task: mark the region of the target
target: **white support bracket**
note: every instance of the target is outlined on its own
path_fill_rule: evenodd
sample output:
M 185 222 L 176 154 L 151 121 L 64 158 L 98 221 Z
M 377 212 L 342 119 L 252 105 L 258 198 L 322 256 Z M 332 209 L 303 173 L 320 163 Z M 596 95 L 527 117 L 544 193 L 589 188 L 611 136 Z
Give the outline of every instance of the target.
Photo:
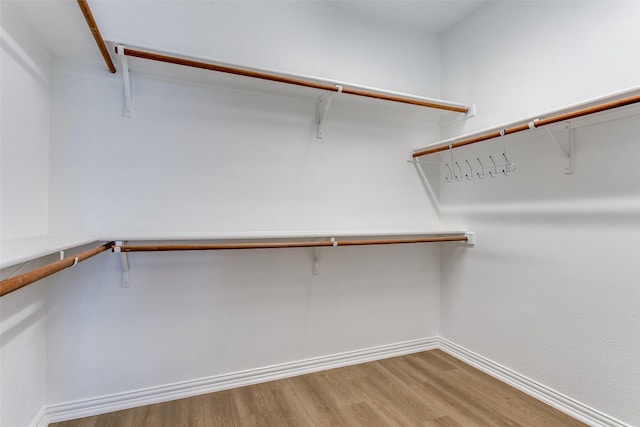
M 467 238 L 466 242 L 464 242 L 466 245 L 473 246 L 476 244 L 476 237 L 475 232 L 465 232 L 465 237 Z
M 563 156 L 563 174 L 570 174 L 574 172 L 573 165 L 574 141 L 573 130 L 569 123 L 563 123 L 562 128 L 561 138 L 564 142 L 562 144 L 549 128 L 550 127 L 545 127 L 548 137 L 554 142 L 561 152 Z
M 467 112 L 462 116 L 450 121 L 443 123 L 441 123 L 441 126 L 444 127 L 449 126 L 462 121 L 467 120 L 476 116 L 477 110 L 476 104 L 471 104 L 468 108 Z
M 312 249 L 313 261 L 313 270 L 312 268 L 313 275 L 319 275 L 319 269 L 318 264 L 319 257 L 320 247 L 313 247 Z M 335 237 L 331 237 L 330 243 L 331 242 L 332 243 L 332 247 L 336 248 L 339 244 Z
M 319 249 L 318 247 L 314 247 L 313 250 L 313 270 L 312 268 L 313 275 L 319 275 L 318 262 L 319 253 Z
M 327 92 L 320 96 L 316 104 L 317 133 L 317 138 L 321 140 L 323 133 L 323 125 L 330 106 L 333 98 L 336 93 L 342 93 L 344 87 L 340 85 L 336 85 L 337 87 L 337 92 Z
M 15 276 L 17 274 L 29 265 L 33 260 L 28 260 L 20 265 L 19 267 L 10 273 L 5 277 L 2 277 L 1 280 L 5 280 Z
M 132 117 L 133 103 L 133 93 L 132 89 L 133 83 L 132 75 L 129 68 L 128 60 L 124 53 L 125 45 L 117 45 L 116 50 L 117 55 L 120 56 L 122 68 L 124 89 L 124 97 L 123 116 L 128 117 Z
M 476 116 L 476 113 L 477 109 L 476 104 L 471 104 L 468 108 L 468 110 L 466 114 L 460 119 L 463 120 L 464 120 L 472 118 Z
M 114 248 L 113 246 L 113 251 L 120 254 L 122 265 L 122 269 L 123 273 L 121 287 L 125 288 L 129 288 L 129 264 L 128 253 L 122 252 L 121 247 L 123 245 L 123 241 L 116 241 Z

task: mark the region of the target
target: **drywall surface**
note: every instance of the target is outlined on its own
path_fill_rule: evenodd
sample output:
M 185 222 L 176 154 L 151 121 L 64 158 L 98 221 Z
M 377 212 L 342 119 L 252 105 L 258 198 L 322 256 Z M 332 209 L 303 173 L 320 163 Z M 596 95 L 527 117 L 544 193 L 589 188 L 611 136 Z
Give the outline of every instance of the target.
M 640 251 L 634 237 L 640 234 L 640 187 L 636 172 L 640 147 L 637 140 L 640 124 L 637 107 L 634 115 L 624 118 L 625 113 L 602 114 L 600 123 L 593 119 L 573 120 L 575 143 L 575 173 L 563 175 L 561 152 L 542 129 L 507 137 L 505 145 L 498 140 L 454 151 L 455 160 L 465 167 L 468 159 L 479 172 L 476 156 L 491 164 L 488 155 L 500 160 L 504 149 L 518 169 L 509 177 L 504 176 L 441 184 L 443 225 L 465 227 L 478 232 L 478 243 L 473 250 L 444 249 L 442 254 L 441 325 L 442 336 L 628 424 L 640 425 L 640 363 L 639 267 Z M 490 4 L 444 37 L 445 92 L 478 100 L 480 128 L 569 103 L 638 84 L 639 59 L 627 54 L 640 38 L 638 26 L 639 3 L 516 3 Z M 561 125 L 552 130 L 563 145 L 568 135 Z
M 443 127 L 443 138 L 494 126 L 529 117 L 589 99 L 639 86 L 640 62 L 634 53 L 640 40 L 640 30 L 637 24 L 640 19 L 640 3 L 636 1 L 575 1 L 569 2 L 542 1 L 489 2 L 442 35 L 442 96 L 470 104 L 477 103 L 477 116 L 455 126 Z
M 427 135 L 437 134 L 437 123 L 413 107 L 395 106 L 373 101 L 348 98 L 334 99 L 326 120 L 323 139 L 316 139 L 315 97 L 281 96 L 160 80 L 140 76 L 134 77 L 134 113 L 132 119 L 122 116 L 122 83 L 120 79 L 93 75 L 83 75 L 64 70 L 52 75 L 51 177 L 50 228 L 54 232 L 104 233 L 107 237 L 113 233 L 404 229 L 427 228 L 438 224 L 437 210 L 431 202 L 413 166 L 407 163 L 411 149 Z
M 48 278 L 38 283 L 4 296 L 0 300 L 0 426 L 29 426 L 45 405 L 47 353 L 46 303 Z
M 0 239 L 5 240 L 41 235 L 47 233 L 48 217 L 49 130 L 49 94 L 46 56 L 41 52 L 25 30 L 20 19 L 9 3 L 3 2 L 2 11 L 1 87 L 0 128 Z
M 190 84 L 180 80 L 186 75 L 164 71 L 161 79 L 149 75 L 158 70 L 133 62 L 133 117 L 122 117 L 123 86 L 120 75 L 112 76 L 90 64 L 59 59 L 52 72 L 51 181 L 50 228 L 57 232 L 101 233 L 105 236 L 145 233 L 287 231 L 426 229 L 439 227 L 438 213 L 413 165 L 406 163 L 413 147 L 438 134 L 438 120 L 419 108 L 336 95 L 327 116 L 322 139 L 316 138 L 316 100 L 320 94 L 288 89 L 272 84 L 239 83 L 237 79 L 206 77 L 199 71 L 185 72 L 195 79 Z M 121 267 L 119 255 L 100 256 L 55 276 L 50 298 L 48 388 L 46 401 L 52 404 L 122 392 L 437 335 L 439 327 L 439 247 L 431 245 L 342 248 L 319 251 L 319 275 L 312 275 L 313 251 L 309 249 L 266 250 L 201 253 L 132 253 L 129 288 L 121 288 Z M 359 61 L 345 61 L 348 34 L 323 30 L 323 36 L 335 41 L 335 58 L 325 58 L 337 76 Z M 378 67 L 360 65 L 356 68 L 388 89 L 398 88 L 388 74 L 396 68 L 385 63 Z M 438 88 L 439 67 L 418 62 L 414 71 Z M 407 41 L 416 51 L 438 56 L 436 38 Z M 359 51 L 370 62 L 378 53 L 375 42 Z M 284 46 L 281 55 L 291 61 L 298 60 L 299 50 Z M 272 44 L 248 44 L 257 58 L 264 47 Z M 316 31 L 313 20 L 307 20 L 309 31 Z M 283 36 L 276 29 L 268 34 Z
M 443 337 L 464 346 L 607 414 L 633 425 L 640 423 L 637 403 L 640 398 L 640 327 L 639 250 L 634 238 L 640 231 L 640 192 L 633 171 L 639 151 L 636 136 L 640 130 L 640 122 L 637 116 L 575 130 L 575 174 L 562 175 L 557 149 L 540 132 L 536 137 L 524 138 L 509 145 L 509 152 L 518 169 L 512 176 L 453 183 L 444 190 L 442 212 L 445 224 L 469 227 L 478 233 L 479 243 L 471 250 L 442 250 L 441 331 Z
M 94 258 L 53 277 L 49 320 L 49 353 L 47 402 L 52 404 L 164 385 L 311 358 L 437 335 L 439 324 L 439 247 L 424 245 L 398 245 L 390 247 L 328 248 L 319 252 L 319 275 L 312 275 L 312 249 L 252 250 L 185 253 L 131 253 L 130 288 L 120 288 L 121 270 L 119 255 L 109 254 Z
M 337 2 L 244 1 L 236 2 L 159 2 L 151 7 L 143 2 L 130 1 L 117 3 L 101 2 L 91 5 L 105 39 L 115 42 L 130 44 L 248 66 L 314 76 L 434 97 L 440 97 L 440 57 L 438 37 L 411 27 L 379 21 Z
M 282 84 L 130 59 L 133 76 L 133 118 L 122 117 L 122 75 L 112 76 L 101 67 L 57 60 L 52 84 L 51 229 L 57 232 L 167 232 L 266 231 L 423 228 L 438 225 L 437 213 L 412 165 L 406 163 L 412 148 L 439 136 L 438 117 L 428 115 L 427 109 L 336 94 L 326 117 L 322 139 L 316 139 L 316 102 L 322 91 L 298 90 Z M 440 37 L 398 25 L 385 27 L 364 17 L 337 13 L 336 4 L 309 2 L 163 2 L 150 6 L 143 2 L 93 4 L 95 15 L 101 17 L 103 37 L 109 40 L 280 71 L 318 76 L 432 97 L 440 97 Z
M 0 7 L 2 38 L 0 79 L 1 83 L 0 130 L 0 239 L 5 240 L 23 238 L 47 233 L 48 221 L 49 123 L 49 93 L 46 55 L 42 53 L 26 31 L 21 20 L 8 2 L 1 2 Z M 45 405 L 46 345 L 46 279 L 38 284 L 0 298 L 0 426 L 28 426 Z M 13 269 L 6 269 L 1 272 L 2 279 L 11 273 Z

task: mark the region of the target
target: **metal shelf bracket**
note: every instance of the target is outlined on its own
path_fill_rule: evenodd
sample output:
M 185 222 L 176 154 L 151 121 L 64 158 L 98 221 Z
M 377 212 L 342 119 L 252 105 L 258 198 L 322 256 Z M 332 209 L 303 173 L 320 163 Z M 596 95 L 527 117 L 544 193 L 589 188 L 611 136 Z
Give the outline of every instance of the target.
M 121 287 L 125 288 L 129 288 L 129 262 L 128 253 L 122 252 L 121 248 L 123 245 L 124 241 L 117 241 L 113 248 L 113 252 L 119 253 L 121 258 L 122 268 L 123 273 Z
M 313 263 L 312 271 L 313 275 L 319 275 L 319 259 L 320 247 L 313 247 L 312 249 Z M 331 237 L 331 238 L 332 247 L 337 247 L 338 243 L 335 237 Z
M 129 67 L 128 60 L 124 53 L 125 46 L 120 44 L 116 46 L 116 54 L 120 57 L 121 61 L 122 70 L 123 76 L 124 92 L 124 96 L 123 117 L 132 117 L 133 103 L 133 92 L 132 90 L 133 80 L 131 71 Z
M 441 127 L 446 127 L 462 121 L 470 119 L 476 116 L 477 110 L 476 104 L 472 104 L 468 106 L 468 111 L 462 116 L 447 122 L 441 123 Z
M 337 92 L 327 92 L 320 96 L 316 104 L 317 131 L 317 138 L 321 140 L 323 133 L 323 125 L 331 103 L 333 98 L 336 93 L 342 93 L 343 89 L 342 85 L 337 85 Z
M 319 252 L 319 248 L 315 247 L 317 248 L 313 248 L 313 270 L 312 268 L 313 275 L 319 275 L 318 262 Z
M 574 144 L 574 140 L 573 129 L 569 123 L 563 123 L 560 135 L 561 143 L 548 126 L 544 128 L 550 139 L 554 142 L 563 155 L 563 167 L 562 169 L 564 174 L 570 174 L 574 172 L 573 164 Z
M 465 232 L 465 237 L 467 238 L 466 242 L 464 242 L 466 245 L 473 246 L 476 244 L 476 236 L 475 232 Z

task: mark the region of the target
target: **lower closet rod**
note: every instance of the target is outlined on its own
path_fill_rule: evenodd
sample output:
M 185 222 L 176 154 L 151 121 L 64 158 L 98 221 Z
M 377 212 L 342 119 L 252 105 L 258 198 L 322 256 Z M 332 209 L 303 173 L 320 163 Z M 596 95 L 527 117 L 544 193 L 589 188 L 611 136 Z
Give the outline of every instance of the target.
M 210 244 L 177 244 L 155 245 L 124 245 L 119 247 L 120 252 L 139 252 L 162 251 L 180 251 L 213 250 L 251 249 L 288 248 L 315 247 L 350 246 L 397 244 L 467 241 L 469 237 L 463 235 L 459 236 L 445 236 L 416 238 L 394 239 L 360 240 L 330 241 L 279 242 L 251 243 L 232 243 Z
M 3 296 L 64 269 L 71 267 L 102 252 L 106 251 L 112 248 L 116 243 L 110 242 L 97 247 L 46 265 L 14 277 L 0 281 L 0 296 Z

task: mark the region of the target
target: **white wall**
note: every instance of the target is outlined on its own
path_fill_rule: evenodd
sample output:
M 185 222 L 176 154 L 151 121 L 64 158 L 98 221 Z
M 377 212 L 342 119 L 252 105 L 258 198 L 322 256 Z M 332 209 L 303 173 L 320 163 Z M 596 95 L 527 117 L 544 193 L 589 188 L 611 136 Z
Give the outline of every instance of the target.
M 294 94 L 279 95 L 162 80 L 134 73 L 134 117 L 122 118 L 122 81 L 86 64 L 59 59 L 53 67 L 52 90 L 50 229 L 56 232 L 140 233 L 145 232 L 314 231 L 436 228 L 439 217 L 412 165 L 405 161 L 423 138 L 438 137 L 438 122 L 416 108 L 336 97 L 329 112 L 322 140 L 315 138 L 315 99 Z M 198 253 L 132 254 L 130 288 L 120 288 L 121 268 L 118 255 L 107 254 L 54 276 L 50 300 L 47 402 L 56 403 L 131 390 L 437 335 L 439 328 L 439 246 L 348 248 L 320 251 L 320 275 L 313 276 L 311 249 Z M 401 90 L 385 60 L 393 49 L 375 44 L 361 46 L 362 63 L 343 60 L 353 52 L 348 40 L 360 31 L 365 38 L 372 31 L 367 24 L 326 29 L 324 20 L 308 17 L 300 38 L 321 31 L 332 52 L 316 51 L 327 72 L 313 73 L 348 78 L 355 66 L 368 83 Z M 262 36 L 264 44 L 238 43 L 238 53 L 260 59 L 265 45 L 277 52 L 286 71 L 301 71 L 308 58 L 290 46 L 277 44 L 291 29 L 274 27 Z M 437 38 L 418 39 L 400 29 L 392 37 L 418 57 L 438 58 Z M 421 60 L 403 67 L 420 77 L 420 87 L 439 88 L 439 64 Z
M 96 77 L 67 72 L 69 64 L 59 62 L 52 78 L 52 126 L 50 227 L 53 232 L 93 232 L 104 233 L 257 231 L 403 229 L 422 228 L 438 224 L 437 213 L 428 199 L 413 167 L 406 163 L 412 147 L 427 135 L 437 134 L 437 123 L 415 109 L 350 100 L 346 98 L 335 99 L 328 114 L 323 139 L 316 139 L 314 98 L 269 96 L 139 77 L 134 78 L 134 118 L 122 117 L 122 82 L 101 73 Z
M 410 26 L 392 25 L 357 13 L 357 8 L 343 6 L 338 2 L 294 2 L 275 1 L 209 2 L 192 2 L 186 7 L 180 2 L 159 2 L 152 7 L 136 1 L 122 2 L 116 8 L 106 2 L 91 4 L 95 15 L 100 17 L 102 35 L 107 40 L 149 47 L 244 65 L 315 76 L 435 97 L 440 97 L 440 49 L 438 37 Z
M 437 335 L 439 324 L 439 248 L 419 245 L 388 248 L 341 248 L 320 251 L 319 276 L 312 275 L 312 250 L 291 249 L 205 253 L 138 253 L 131 256 L 130 288 L 120 288 L 120 261 L 116 255 L 106 255 L 81 264 L 76 271 L 68 270 L 55 276 L 51 291 L 49 326 L 48 402 L 57 403 L 156 386 L 289 362 Z
M 47 306 L 47 288 L 49 281 L 45 279 L 21 291 L 8 294 L 0 300 L 0 424 L 4 426 L 27 426 L 44 407 L 46 390 L 47 334 L 46 328 Z
M 640 4 L 636 1 L 546 1 L 488 2 L 442 36 L 442 97 L 449 99 L 457 99 L 478 105 L 478 115 L 460 126 L 443 128 L 444 137 L 499 125 L 593 98 L 639 85 L 640 64 L 635 54 L 639 39 L 637 23 L 640 15 Z
M 29 35 L 28 31 L 11 3 L 2 2 L 2 27 L 3 31 L 1 57 L 1 87 L 0 184 L 0 237 L 4 240 L 15 239 L 46 234 L 48 222 L 49 126 L 48 58 Z
M 507 154 L 517 165 L 517 171 L 511 176 L 442 185 L 442 218 L 444 225 L 469 227 L 478 233 L 479 242 L 473 250 L 444 249 L 441 258 L 441 334 L 446 338 L 631 425 L 640 425 L 640 363 L 640 336 L 638 247 L 632 238 L 640 233 L 640 187 L 636 172 L 640 150 L 637 141 L 640 125 L 638 115 L 575 129 L 575 174 L 562 175 L 560 152 L 541 130 L 507 138 Z M 480 115 L 466 124 L 466 130 L 482 128 L 549 110 L 577 101 L 640 85 L 640 61 L 634 52 L 640 39 L 640 3 L 566 2 L 539 3 L 507 2 L 490 4 L 443 36 L 443 94 L 477 102 Z M 456 150 L 457 160 L 474 159 L 476 155 L 502 154 L 502 142 L 497 141 Z
M 53 231 L 143 232 L 148 231 L 223 231 L 418 228 L 437 223 L 437 216 L 412 167 L 404 162 L 413 147 L 439 135 L 438 125 L 416 108 L 354 100 L 347 96 L 336 97 L 328 114 L 324 140 L 315 139 L 315 98 L 294 96 L 263 96 L 218 87 L 212 88 L 134 77 L 134 118 L 121 117 L 122 84 L 103 70 L 81 77 L 83 66 L 59 61 L 53 85 L 51 213 L 50 226 Z M 117 9 L 97 2 L 94 13 L 104 22 L 101 31 L 106 39 L 135 43 L 283 71 L 310 74 L 432 96 L 440 96 L 439 38 L 400 26 L 379 31 L 379 23 L 337 13 L 333 4 L 312 2 L 206 2 L 190 4 L 190 8 L 202 8 L 200 15 L 183 17 L 179 2 L 162 2 L 151 8 L 139 2 L 123 2 Z M 166 28 L 189 24 L 189 39 Z M 133 63 L 134 73 L 146 64 Z M 271 91 L 279 90 L 273 84 L 265 86 Z M 140 28 L 146 22 L 155 24 Z
M 19 15 L 5 2 L 0 2 L 2 38 L 0 81 L 1 102 L 0 115 L 0 239 L 6 240 L 46 234 L 48 219 L 49 125 L 49 94 L 46 56 L 29 36 Z M 45 404 L 46 347 L 47 279 L 22 291 L 2 297 L 0 303 L 0 426 L 23 426 L 29 424 Z M 12 271 L 6 268 L 1 273 L 3 278 Z

